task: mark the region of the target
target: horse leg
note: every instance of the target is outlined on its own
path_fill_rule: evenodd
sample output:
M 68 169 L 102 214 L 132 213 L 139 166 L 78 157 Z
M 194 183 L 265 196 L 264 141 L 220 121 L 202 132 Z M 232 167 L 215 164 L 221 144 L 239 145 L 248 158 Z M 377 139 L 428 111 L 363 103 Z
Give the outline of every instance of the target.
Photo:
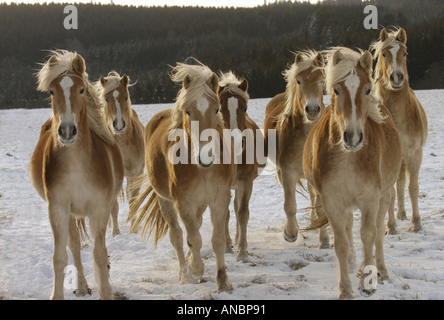
M 417 153 L 413 157 L 407 161 L 407 171 L 409 175 L 409 195 L 411 203 L 412 211 L 412 227 L 410 227 L 408 231 L 415 232 L 422 230 L 420 219 L 419 209 L 418 205 L 419 195 L 419 181 L 418 183 L 420 169 L 422 160 L 422 149 Z
M 346 210 L 344 213 L 345 224 L 346 232 L 348 239 L 349 243 L 349 247 L 348 262 L 349 272 L 353 272 L 355 268 L 356 260 L 356 254 L 354 246 L 353 235 L 353 210 Z
M 195 205 L 191 204 L 187 201 L 188 202 L 176 202 L 176 207 L 178 212 L 185 227 L 186 231 L 186 238 L 189 251 L 187 264 L 188 268 L 188 275 L 194 280 L 199 280 L 202 276 L 204 272 L 204 265 L 201 257 L 200 252 L 202 245 L 202 240 L 199 229 L 200 225 L 198 209 Z M 222 222 L 222 227 L 225 228 L 224 220 Z M 223 217 L 225 218 L 226 210 Z M 224 240 L 224 247 L 225 245 L 225 238 Z
M 366 283 L 366 279 L 369 275 L 367 266 L 375 266 L 373 251 L 375 244 L 377 230 L 376 225 L 376 218 L 379 207 L 379 199 L 371 199 L 361 208 L 361 227 L 360 231 L 364 257 L 359 273 L 360 277 L 360 281 L 359 288 L 360 292 L 365 295 L 369 295 L 373 294 L 376 290 L 373 286 L 369 287 Z
M 117 198 L 117 196 L 113 203 L 111 211 L 112 226 L 113 230 L 112 231 L 112 236 L 114 237 L 117 235 L 121 234 L 119 227 L 118 220 L 119 204 Z
M 388 211 L 387 232 L 389 235 L 393 235 L 397 234 L 397 224 L 394 213 L 394 209 L 396 193 L 394 186 L 389 192 L 390 196 L 390 201 Z
M 237 261 L 247 262 L 249 261 L 247 247 L 248 247 L 247 240 L 247 226 L 249 218 L 249 203 L 252 192 L 253 184 L 253 178 L 244 181 L 240 181 L 237 189 L 236 190 L 235 202 L 238 202 L 236 214 L 237 218 L 238 233 L 236 239 L 237 237 L 238 250 L 237 257 Z
M 315 192 L 310 184 L 307 185 L 310 195 L 310 200 L 312 208 L 310 216 L 310 221 L 315 221 L 316 219 L 320 219 L 325 216 L 325 213 L 321 198 Z M 325 249 L 330 248 L 328 231 L 327 230 L 327 226 L 322 226 L 324 227 L 319 228 L 319 249 Z
M 179 283 L 181 284 L 186 283 L 188 278 L 186 262 L 183 247 L 183 231 L 178 221 L 177 217 L 177 213 L 174 206 L 173 202 L 170 201 L 157 196 L 162 215 L 168 224 L 170 241 L 174 249 L 175 249 L 179 265 Z
M 337 206 L 336 199 L 332 199 L 332 201 L 325 201 L 325 197 L 324 199 L 325 211 L 328 218 L 334 234 L 334 247 L 339 265 L 339 292 L 338 299 L 349 299 L 353 297 L 352 283 L 349 276 L 348 267 L 348 259 L 350 243 L 347 234 L 346 227 L 343 221 L 343 209 Z
M 231 196 L 230 190 L 228 188 L 227 192 L 219 192 L 218 196 L 215 201 L 210 204 L 211 214 L 211 219 L 213 226 L 212 244 L 216 257 L 217 274 L 216 278 L 217 288 L 218 292 L 224 291 L 231 292 L 233 288 L 231 284 L 229 283 L 225 268 L 225 261 L 224 257 L 225 247 L 225 235 L 224 220 L 226 215 L 226 211 L 229 205 Z
M 298 180 L 294 170 L 286 170 L 281 172 L 281 180 L 284 191 L 284 210 L 287 216 L 287 220 L 284 229 L 284 239 L 289 242 L 293 242 L 297 239 L 299 227 L 296 218 L 296 212 L 297 208 L 296 203 L 296 198 L 295 194 L 296 190 L 296 184 Z
M 53 290 L 51 296 L 51 300 L 59 300 L 64 299 L 64 275 L 65 267 L 67 266 L 68 258 L 66 247 L 68 242 L 69 218 L 69 211 L 59 207 L 49 202 L 48 209 L 49 218 L 54 238 L 54 248 L 53 261 L 54 281 Z
M 388 272 L 385 262 L 384 253 L 384 244 L 383 242 L 385 234 L 385 230 L 384 225 L 386 213 L 393 203 L 394 189 L 391 189 L 384 195 L 381 198 L 377 215 L 376 222 L 377 231 L 375 245 L 375 249 L 376 265 L 378 272 L 378 276 L 379 280 L 385 280 L 389 279 Z
M 225 222 L 225 226 L 226 244 L 226 253 L 234 253 L 232 248 L 233 248 L 232 240 L 229 233 L 229 225 L 230 215 L 230 211 L 228 208 Z
M 88 286 L 86 279 L 84 275 L 84 269 L 81 261 L 80 246 L 80 239 L 78 227 L 77 227 L 75 218 L 71 217 L 69 219 L 69 231 L 68 246 L 70 249 L 73 259 L 74 265 L 76 269 L 77 277 L 77 287 L 74 292 L 75 292 L 76 296 L 83 296 L 87 294 L 91 294 L 91 290 Z
M 406 220 L 405 199 L 404 195 L 406 182 L 406 164 L 404 160 L 403 160 L 401 164 L 401 166 L 399 176 L 396 184 L 397 192 L 397 203 L 398 207 L 397 218 L 401 220 Z
M 107 222 L 109 218 L 109 211 L 107 210 L 102 212 L 97 212 L 90 217 L 90 226 L 94 241 L 93 252 L 95 272 L 98 286 L 98 292 L 100 300 L 109 300 L 113 299 L 111 286 L 109 282 L 109 260 L 105 241 L 106 235 Z

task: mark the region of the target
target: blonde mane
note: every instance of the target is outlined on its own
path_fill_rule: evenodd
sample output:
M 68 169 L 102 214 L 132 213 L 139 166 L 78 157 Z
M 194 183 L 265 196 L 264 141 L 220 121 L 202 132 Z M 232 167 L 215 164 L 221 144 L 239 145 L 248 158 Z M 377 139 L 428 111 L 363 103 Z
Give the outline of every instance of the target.
M 231 71 L 224 73 L 220 72 L 219 79 L 219 86 L 223 88 L 223 90 L 218 94 L 222 95 L 224 93 L 228 92 L 234 95 L 238 95 L 244 99 L 246 103 L 248 103 L 249 97 L 248 93 L 239 88 L 239 86 L 242 82 L 241 80 L 237 78 L 235 74 Z
M 112 145 L 115 141 L 112 132 L 109 130 L 101 111 L 101 104 L 97 90 L 89 81 L 87 73 L 85 71 L 82 76 L 75 72 L 72 65 L 77 53 L 64 50 L 56 50 L 52 51 L 49 51 L 54 60 L 50 62 L 51 58 L 45 63 L 41 64 L 42 68 L 36 74 L 38 82 L 37 90 L 42 91 L 48 91 L 52 82 L 57 78 L 65 75 L 79 77 L 77 78 L 82 79 L 85 85 L 85 100 L 88 119 L 90 129 L 100 137 L 105 143 Z
M 300 52 L 294 53 L 295 55 L 300 54 L 302 60 L 295 62 L 289 67 L 285 70 L 282 73 L 286 82 L 286 89 L 285 93 L 286 99 L 285 107 L 282 112 L 279 116 L 280 121 L 284 120 L 287 117 L 291 116 L 294 108 L 297 89 L 297 76 L 302 72 L 306 70 L 315 65 L 315 60 L 318 53 L 316 51 L 308 49 Z M 313 71 L 317 69 L 319 67 L 315 67 Z
M 182 112 L 189 106 L 204 96 L 217 102 L 219 101 L 218 96 L 209 85 L 208 82 L 213 75 L 213 71 L 208 67 L 204 65 L 196 59 L 192 59 L 198 63 L 197 65 L 192 65 L 184 63 L 177 63 L 176 67 L 172 67 L 170 75 L 171 80 L 176 83 L 182 83 L 188 75 L 191 81 L 187 89 L 186 90 L 183 86 L 177 95 L 176 100 L 171 112 L 172 120 L 171 129 L 177 128 L 182 122 Z M 220 119 L 220 123 L 223 123 L 222 117 L 219 112 Z
M 338 83 L 346 80 L 357 73 L 356 69 L 363 51 L 359 48 L 359 52 L 345 47 L 333 47 L 325 51 L 325 53 L 327 62 L 324 68 L 326 76 L 326 89 L 328 94 L 333 94 L 333 86 Z M 381 102 L 375 95 L 372 89 L 371 95 L 370 93 L 371 102 L 368 109 L 368 116 L 374 121 L 378 123 L 382 123 L 386 117 L 381 112 L 379 106 Z M 340 61 L 335 64 L 333 62 L 333 55 L 338 49 L 343 57 Z M 369 74 L 369 79 L 371 79 L 371 70 Z

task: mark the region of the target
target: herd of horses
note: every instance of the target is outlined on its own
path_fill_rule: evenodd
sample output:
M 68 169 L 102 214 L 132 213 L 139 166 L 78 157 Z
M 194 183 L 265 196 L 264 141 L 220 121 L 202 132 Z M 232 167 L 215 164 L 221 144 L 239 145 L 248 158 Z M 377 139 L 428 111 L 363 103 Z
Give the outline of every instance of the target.
M 218 291 L 233 291 L 226 272 L 224 256 L 233 246 L 228 227 L 230 212 L 231 190 L 235 190 L 235 199 L 237 260 L 248 261 L 247 227 L 253 183 L 263 165 L 256 160 L 252 163 L 216 162 L 208 144 L 216 145 L 220 154 L 233 158 L 236 152 L 246 158 L 248 149 L 244 142 L 235 149 L 222 135 L 223 130 L 260 129 L 247 113 L 249 96 L 247 80 L 238 78 L 231 72 L 217 74 L 200 62 L 178 64 L 170 72 L 171 81 L 182 85 L 173 107 L 156 113 L 144 127 L 131 105 L 129 76 L 112 72 L 95 83 L 89 82 L 84 59 L 75 52 L 55 50 L 37 73 L 38 89 L 51 94 L 52 117 L 44 123 L 30 163 L 31 180 L 39 195 L 47 202 L 49 219 L 54 238 L 53 270 L 55 279 L 51 299 L 64 299 L 64 272 L 68 259 L 66 246 L 70 249 L 77 272 L 77 295 L 81 296 L 91 292 L 85 278 L 80 256 L 81 238 L 86 232 L 86 218 L 93 238 L 93 252 L 99 299 L 112 299 L 105 235 L 108 225 L 112 223 L 113 235 L 120 234 L 117 217 L 124 177 L 127 181 L 130 230 L 144 235 L 153 233 L 155 243 L 168 233 L 178 258 L 180 283 L 195 283 L 203 276 L 204 266 L 200 252 L 202 245 L 200 230 L 204 211 L 209 207 L 213 227 L 212 244 L 216 257 L 217 272 L 216 281 Z M 359 272 L 359 291 L 369 295 L 375 291 L 364 284 L 368 265 L 376 266 L 379 280 L 389 279 L 384 259 L 383 239 L 386 232 L 385 218 L 388 211 L 387 233 L 396 234 L 395 201 L 397 196 L 397 218 L 405 220 L 404 193 L 407 174 L 409 178 L 408 188 L 412 210 L 412 232 L 421 230 L 418 202 L 418 176 L 422 158 L 422 149 L 427 137 L 427 120 L 424 110 L 408 84 L 406 33 L 401 27 L 388 32 L 385 27 L 367 52 L 337 46 L 321 52 L 308 50 L 297 53 L 294 62 L 283 74 L 287 83 L 286 90 L 272 98 L 266 107 L 263 142 L 254 137 L 254 142 L 276 143 L 275 165 L 278 179 L 284 190 L 284 209 L 287 219 L 284 229 L 284 240 L 294 242 L 300 230 L 296 217 L 296 190 L 305 178 L 311 202 L 310 225 L 304 230 L 319 229 L 319 248 L 331 247 L 326 224 L 331 226 L 334 236 L 334 248 L 339 264 L 339 299 L 354 298 L 348 270 L 356 261 L 352 234 L 353 210 L 359 209 L 361 213 L 360 231 L 364 257 Z M 183 138 L 188 151 L 186 163 L 171 163 L 169 155 L 177 139 Z M 221 141 L 202 141 L 198 138 L 207 129 L 217 130 Z M 331 97 L 331 105 L 326 107 L 323 102 L 324 89 Z M 182 225 L 185 229 L 188 251 L 185 256 Z M 196 121 L 199 125 L 197 138 L 191 127 Z M 178 128 L 183 136 L 169 137 Z

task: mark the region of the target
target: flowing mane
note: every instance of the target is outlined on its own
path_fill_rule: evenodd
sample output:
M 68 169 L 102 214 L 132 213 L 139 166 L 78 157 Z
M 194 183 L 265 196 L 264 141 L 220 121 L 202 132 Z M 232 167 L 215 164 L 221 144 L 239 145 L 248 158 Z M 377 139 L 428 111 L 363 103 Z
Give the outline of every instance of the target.
M 72 52 L 65 50 L 53 50 L 55 51 L 50 51 L 51 57 L 46 63 L 40 64 L 43 66 L 36 75 L 38 82 L 37 90 L 42 91 L 48 91 L 52 82 L 57 78 L 64 75 L 73 76 L 82 79 L 85 84 L 85 97 L 86 107 L 90 129 L 99 136 L 102 140 L 111 145 L 115 142 L 112 132 L 108 128 L 106 124 L 101 111 L 102 107 L 97 89 L 89 82 L 87 73 L 86 72 L 81 76 L 73 70 L 72 63 L 77 54 L 76 52 Z
M 359 49 L 359 52 L 345 47 L 333 47 L 325 51 L 327 63 L 324 68 L 326 76 L 326 90 L 328 94 L 333 94 L 333 86 L 338 83 L 346 80 L 356 74 L 356 68 L 359 62 L 360 57 L 363 51 Z M 368 108 L 368 116 L 374 121 L 381 124 L 385 118 L 379 107 L 380 103 L 379 99 L 374 94 L 372 89 L 371 97 L 372 101 Z M 343 57 L 338 63 L 334 63 L 333 55 L 338 49 Z
M 171 80 L 176 83 L 181 83 L 185 80 L 187 76 L 192 80 L 186 90 L 183 86 L 177 95 L 176 101 L 172 109 L 172 122 L 171 127 L 172 129 L 177 128 L 182 121 L 182 111 L 195 102 L 204 96 L 215 101 L 218 101 L 218 95 L 213 91 L 208 82 L 213 75 L 213 73 L 211 69 L 200 62 L 197 59 L 193 59 L 199 64 L 193 65 L 182 63 L 178 63 L 174 68 L 173 66 L 170 75 Z M 223 128 L 223 123 L 222 116 L 220 116 L 220 122 Z
M 302 60 L 294 63 L 292 65 L 282 72 L 282 74 L 287 83 L 285 92 L 286 98 L 286 102 L 285 107 L 282 112 L 280 116 L 280 120 L 284 119 L 292 114 L 295 102 L 297 87 L 297 76 L 302 72 L 308 69 L 312 66 L 315 66 L 314 62 L 318 53 L 314 50 L 308 50 L 303 51 L 294 54 L 300 54 Z

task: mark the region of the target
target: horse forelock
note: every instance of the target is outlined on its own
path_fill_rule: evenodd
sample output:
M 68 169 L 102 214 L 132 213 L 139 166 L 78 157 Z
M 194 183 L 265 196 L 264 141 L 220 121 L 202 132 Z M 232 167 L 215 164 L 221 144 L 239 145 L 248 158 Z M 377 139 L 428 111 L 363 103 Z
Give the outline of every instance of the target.
M 173 129 L 178 127 L 182 121 L 182 113 L 186 108 L 196 104 L 198 100 L 204 97 L 215 102 L 219 103 L 219 99 L 218 95 L 210 86 L 208 82 L 214 74 L 211 69 L 195 59 L 194 60 L 199 64 L 193 65 L 182 63 L 177 63 L 176 67 L 173 67 L 170 76 L 171 80 L 176 83 L 183 83 L 187 76 L 190 77 L 191 81 L 186 89 L 183 86 L 178 92 L 175 103 L 172 109 L 172 121 L 171 128 Z
M 77 54 L 78 53 L 65 50 L 52 50 L 54 51 L 49 51 L 52 57 L 56 58 L 56 60 L 52 62 L 49 58 L 45 63 L 39 64 L 43 67 L 36 73 L 37 81 L 37 90 L 42 91 L 48 91 L 52 82 L 59 77 L 65 75 L 77 77 L 85 81 L 89 78 L 86 72 L 83 75 L 83 77 L 74 71 L 73 66 L 73 61 Z
M 226 73 L 220 73 L 219 78 L 219 86 L 223 88 L 219 93 L 220 96 L 226 93 L 229 93 L 236 96 L 239 96 L 244 99 L 245 103 L 248 103 L 249 97 L 249 96 L 248 92 L 241 89 L 239 87 L 242 82 L 232 71 L 230 71 Z

